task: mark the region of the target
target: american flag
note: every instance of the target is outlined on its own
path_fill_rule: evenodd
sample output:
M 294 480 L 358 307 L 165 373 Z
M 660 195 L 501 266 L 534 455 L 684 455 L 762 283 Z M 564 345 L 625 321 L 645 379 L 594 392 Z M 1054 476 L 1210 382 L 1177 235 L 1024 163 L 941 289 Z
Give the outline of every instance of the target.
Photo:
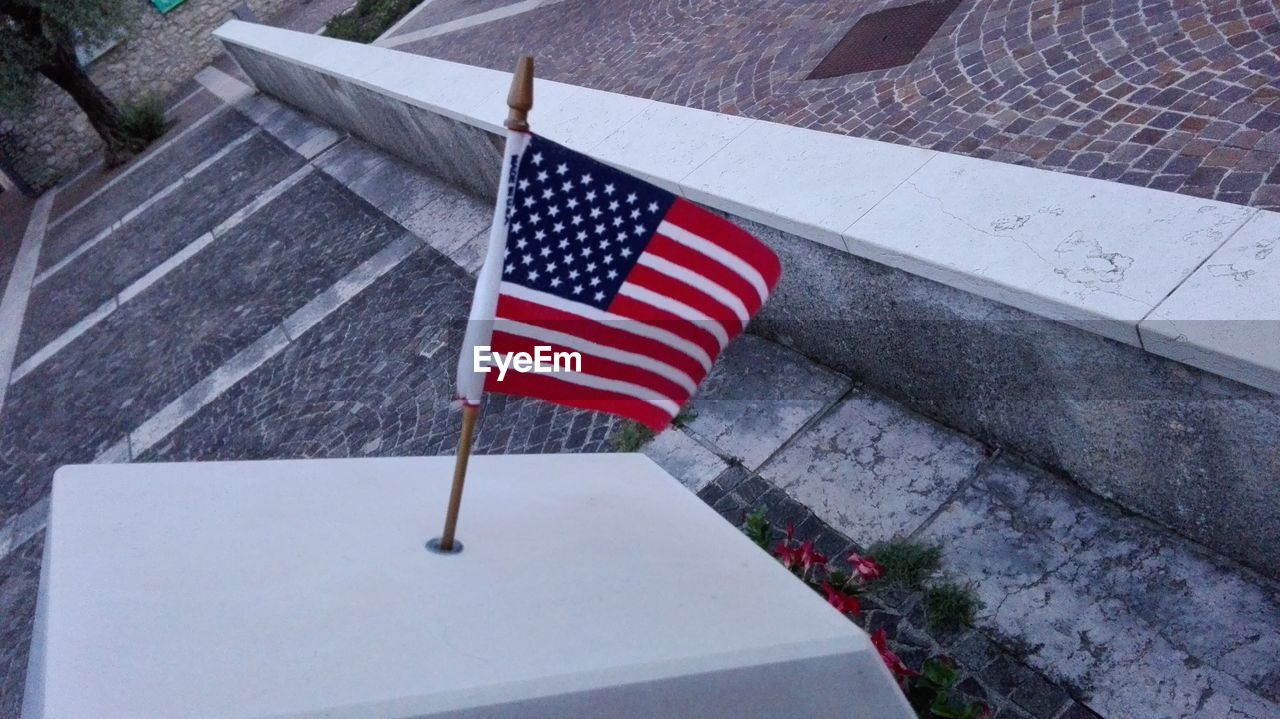
M 486 283 L 497 287 L 488 344 L 494 354 L 533 353 L 538 346 L 581 354 L 581 370 L 544 374 L 510 371 L 500 381 L 496 370 L 483 376 L 483 390 L 534 397 L 566 405 L 622 415 L 659 430 L 668 424 L 702 381 L 718 355 L 760 309 L 780 276 L 780 262 L 767 246 L 738 227 L 662 189 L 546 139 L 530 135 L 508 160 L 505 207 L 495 212 L 495 238 L 506 239 L 499 251 L 491 250 L 477 290 L 477 303 Z M 464 400 L 475 401 L 476 379 L 464 376 L 470 347 L 464 347 L 459 369 L 459 388 Z

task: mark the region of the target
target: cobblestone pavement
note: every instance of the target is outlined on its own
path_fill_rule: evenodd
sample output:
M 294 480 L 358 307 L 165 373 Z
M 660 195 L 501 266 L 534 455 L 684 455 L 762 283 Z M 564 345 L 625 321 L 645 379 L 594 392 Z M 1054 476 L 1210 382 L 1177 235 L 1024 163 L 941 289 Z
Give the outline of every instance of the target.
M 458 416 L 450 404 L 454 358 L 490 209 L 481 202 L 353 139 L 341 139 L 310 161 L 294 155 L 325 132 L 287 109 L 257 98 L 220 119 L 255 117 L 263 139 L 304 169 L 272 199 L 236 210 L 220 198 L 273 167 L 210 173 L 170 211 L 207 225 L 205 214 L 240 219 L 15 382 L 0 412 L 0 717 L 16 716 L 20 703 L 39 573 L 44 509 L 51 473 L 61 463 L 94 461 L 152 461 L 441 454 L 455 446 Z M 788 349 L 749 334 L 731 346 L 693 402 L 694 418 L 683 428 L 662 433 L 643 450 L 735 524 L 752 508 L 764 507 L 779 527 L 790 521 L 832 558 L 896 533 L 944 541 L 946 571 L 960 582 L 972 581 L 986 605 L 973 629 L 932 631 L 920 593 L 883 591 L 867 601 L 867 627 L 886 629 L 898 651 L 912 663 L 942 653 L 957 659 L 965 695 L 988 702 L 1006 719 L 1273 717 L 1280 699 L 1280 588 L 1113 508 L 1069 484 L 917 415 Z M 620 424 L 612 418 L 497 395 L 487 403 L 476 442 L 479 453 L 608 451 Z M 116 261 L 168 264 L 161 251 L 141 253 L 127 241 L 127 223 L 101 241 L 98 257 L 60 243 L 69 277 L 93 277 Z M 124 204 L 107 213 L 87 205 L 67 215 L 92 237 L 130 209 Z M 142 202 L 153 173 L 140 170 L 103 191 L 123 202 Z M 200 163 L 182 153 L 153 155 L 154 173 L 177 179 Z M 216 141 L 191 136 L 207 157 L 219 151 Z M 211 121 L 196 131 L 235 141 Z M 31 307 L 28 320 L 39 325 L 43 307 Z
M 865 3 L 783 0 L 570 0 L 505 19 L 396 47 L 401 50 L 509 71 L 519 53 L 534 53 L 541 77 L 716 111 L 1071 173 L 1276 210 L 1280 205 L 1280 10 L 1273 0 L 964 0 L 915 60 L 903 67 L 811 82 L 804 78 L 863 14 L 902 4 L 899 0 L 871 0 Z

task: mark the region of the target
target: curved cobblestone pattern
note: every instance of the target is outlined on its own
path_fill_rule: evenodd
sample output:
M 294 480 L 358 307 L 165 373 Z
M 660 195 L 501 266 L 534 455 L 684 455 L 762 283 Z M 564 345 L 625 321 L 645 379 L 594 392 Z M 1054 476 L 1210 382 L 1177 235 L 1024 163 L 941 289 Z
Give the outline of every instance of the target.
M 803 79 L 863 13 L 901 4 L 898 0 L 873 0 L 851 10 L 849 2 L 779 0 L 616 0 L 606 3 L 570 0 L 516 16 L 396 48 L 441 58 L 509 71 L 519 53 L 535 53 L 541 77 L 711 110 L 874 139 L 1038 167 L 1275 210 L 1280 206 L 1280 9 L 1270 0 L 1013 0 L 1009 2 L 964 1 L 912 64 L 892 69 L 818 81 Z
M 435 251 L 424 248 L 181 426 L 173 434 L 140 457 L 140 461 L 160 461 L 425 455 L 452 454 L 456 447 L 461 415 L 453 409 L 455 354 L 473 288 L 471 277 Z M 527 399 L 489 396 L 476 434 L 476 453 L 524 453 L 605 451 L 617 421 L 608 416 L 579 412 Z

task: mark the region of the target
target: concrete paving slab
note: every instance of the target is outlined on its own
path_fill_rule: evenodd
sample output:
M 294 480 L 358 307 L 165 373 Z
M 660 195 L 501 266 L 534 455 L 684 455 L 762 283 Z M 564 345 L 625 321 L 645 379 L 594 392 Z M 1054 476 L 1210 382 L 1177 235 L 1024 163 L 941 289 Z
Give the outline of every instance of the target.
M 984 457 L 983 445 L 968 437 L 942 427 L 888 400 L 858 391 L 793 439 L 785 449 L 762 467 L 760 475 L 801 503 L 811 508 L 815 515 L 864 546 L 915 531 L 969 480 Z
M 945 543 L 945 568 L 963 581 L 970 581 L 985 605 L 978 623 L 1033 648 L 1029 663 L 1083 691 L 1091 707 L 1106 717 L 1234 717 L 1258 719 L 1280 715 L 1275 699 L 1280 655 L 1280 599 L 1255 577 L 1116 510 L 1048 474 L 1003 457 L 989 465 L 924 531 L 924 536 Z
M 701 444 L 687 433 L 677 428 L 668 428 L 656 436 L 642 448 L 642 452 L 692 491 L 697 492 L 717 478 L 729 465 L 721 458 Z
M 726 349 L 689 404 L 695 415 L 687 427 L 726 456 L 736 459 L 751 470 L 757 469 L 811 419 L 842 397 L 853 385 L 848 378 L 826 369 L 793 351 L 750 334 L 737 339 Z

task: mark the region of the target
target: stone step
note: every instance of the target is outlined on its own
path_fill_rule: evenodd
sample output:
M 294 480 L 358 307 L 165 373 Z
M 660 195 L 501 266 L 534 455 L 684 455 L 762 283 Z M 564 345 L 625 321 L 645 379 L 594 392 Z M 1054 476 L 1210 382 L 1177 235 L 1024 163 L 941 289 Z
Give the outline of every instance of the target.
M 737 490 L 738 497 L 719 506 L 733 522 L 754 505 L 786 505 L 798 522 L 812 516 L 860 549 L 890 537 L 911 537 L 943 543 L 945 571 L 962 584 L 970 582 L 985 606 L 978 616 L 978 631 L 989 641 L 1024 650 L 1025 657 L 993 657 L 989 646 L 969 668 L 979 676 L 986 668 L 985 688 L 999 690 L 1020 659 L 1105 717 L 1280 717 L 1280 590 L 1275 583 L 1129 513 L 1063 479 L 940 425 L 772 342 L 748 335 L 731 347 L 691 405 L 696 417 L 683 428 L 660 434 L 645 452 L 714 502 Z M 1053 693 L 1031 692 L 1022 708 L 1040 710 Z M 974 655 L 973 647 L 939 643 L 939 650 Z M 1031 680 L 1011 681 L 1004 691 L 1014 691 Z

